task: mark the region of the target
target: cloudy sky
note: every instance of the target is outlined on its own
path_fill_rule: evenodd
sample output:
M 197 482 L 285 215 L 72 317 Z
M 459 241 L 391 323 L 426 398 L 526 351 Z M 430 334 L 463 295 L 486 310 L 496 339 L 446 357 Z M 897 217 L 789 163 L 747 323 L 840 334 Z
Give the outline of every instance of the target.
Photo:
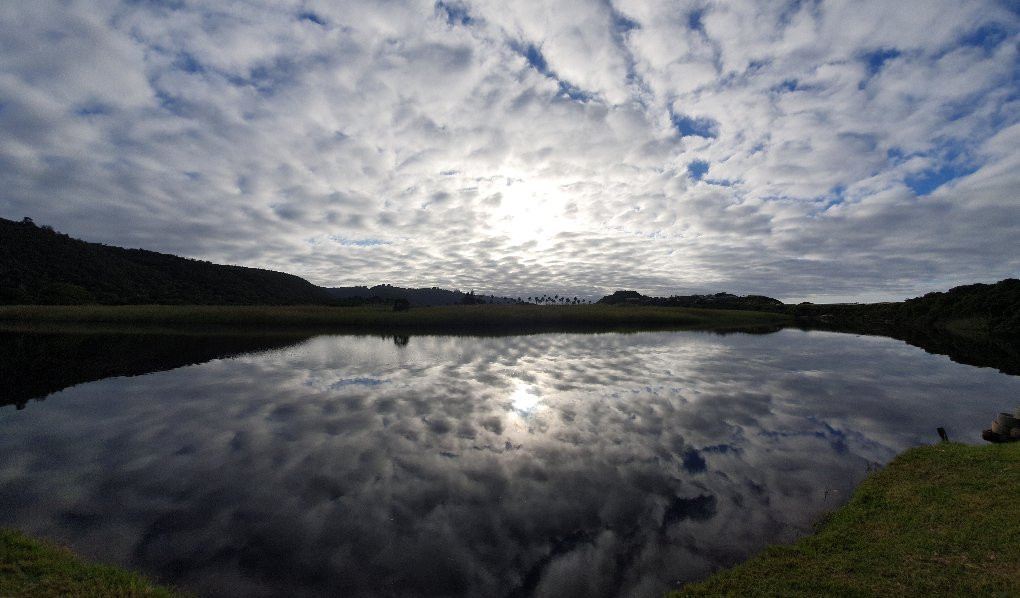
M 35 1 L 0 3 L 0 218 L 30 217 L 81 239 L 290 272 L 326 286 L 385 283 L 521 295 L 543 292 L 596 297 L 621 287 L 661 295 L 698 292 L 764 293 L 787 301 L 903 298 L 958 284 L 1020 276 L 1020 6 L 1015 0 L 830 2 L 586 1 L 185 1 Z

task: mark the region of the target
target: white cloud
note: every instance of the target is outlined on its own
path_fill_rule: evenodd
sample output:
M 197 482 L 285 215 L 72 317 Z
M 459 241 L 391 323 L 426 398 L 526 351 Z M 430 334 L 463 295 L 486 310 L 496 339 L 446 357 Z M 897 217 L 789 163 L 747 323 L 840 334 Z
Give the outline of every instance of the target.
M 218 3 L 214 6 L 108 2 L 8 4 L 0 9 L 0 217 L 26 216 L 86 239 L 290 271 L 325 285 L 372 283 L 455 287 L 510 294 L 546 291 L 597 295 L 623 286 L 660 294 L 708 290 L 758 292 L 788 298 L 829 293 L 914 295 L 936 283 L 1018 276 L 1020 263 L 984 241 L 1013 245 L 1020 234 L 1017 169 L 1008 138 L 1017 123 L 1018 17 L 994 2 L 950 3 L 803 4 L 618 2 L 565 4 L 464 2 L 455 17 L 434 3 Z M 682 136 L 672 120 L 686 118 L 713 131 L 711 137 Z M 691 181 L 686 168 L 697 159 L 710 164 L 703 181 Z M 331 238 L 379 240 L 370 245 L 312 241 Z

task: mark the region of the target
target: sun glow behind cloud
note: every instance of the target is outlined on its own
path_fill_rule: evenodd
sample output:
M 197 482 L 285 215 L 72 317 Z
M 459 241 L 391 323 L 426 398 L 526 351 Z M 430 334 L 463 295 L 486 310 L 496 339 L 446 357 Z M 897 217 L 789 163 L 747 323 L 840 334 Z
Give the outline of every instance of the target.
M 659 294 L 720 291 L 764 293 L 789 300 L 801 297 L 908 296 L 954 284 L 1020 275 L 1020 257 L 1006 250 L 1020 239 L 1020 78 L 1020 16 L 1003 2 L 720 3 L 619 1 L 583 2 L 234 3 L 216 10 L 193 4 L 41 2 L 0 5 L 0 217 L 30 217 L 87 240 L 166 251 L 203 259 L 287 270 L 324 285 L 388 283 L 411 286 L 472 287 L 481 292 L 527 295 L 545 291 L 592 297 L 623 287 Z
M 508 178 L 499 193 L 500 199 L 499 207 L 492 212 L 494 227 L 497 231 L 505 233 L 513 244 L 534 243 L 540 247 L 552 238 L 570 228 L 572 221 L 565 212 L 566 203 L 563 191 L 557 183 L 539 178 L 525 178 Z

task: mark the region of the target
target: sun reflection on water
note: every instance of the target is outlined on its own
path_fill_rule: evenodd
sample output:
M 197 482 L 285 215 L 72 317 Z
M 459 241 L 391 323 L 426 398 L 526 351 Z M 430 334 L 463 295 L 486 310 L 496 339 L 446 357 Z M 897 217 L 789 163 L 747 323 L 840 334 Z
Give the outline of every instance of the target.
M 519 384 L 510 396 L 511 402 L 512 410 L 521 416 L 525 417 L 534 413 L 542 407 L 541 403 L 542 399 L 537 388 L 535 386 L 524 384 Z

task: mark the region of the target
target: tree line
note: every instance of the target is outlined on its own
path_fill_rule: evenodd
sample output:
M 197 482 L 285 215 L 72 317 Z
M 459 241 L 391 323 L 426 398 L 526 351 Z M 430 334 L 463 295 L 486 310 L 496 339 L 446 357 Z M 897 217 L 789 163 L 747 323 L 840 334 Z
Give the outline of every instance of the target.
M 139 249 L 127 249 L 82 241 L 57 232 L 48 226 L 37 226 L 29 217 L 19 222 L 0 218 L 0 304 L 224 304 L 251 305 L 324 304 L 332 300 L 326 291 L 297 276 L 268 270 L 217 264 Z

